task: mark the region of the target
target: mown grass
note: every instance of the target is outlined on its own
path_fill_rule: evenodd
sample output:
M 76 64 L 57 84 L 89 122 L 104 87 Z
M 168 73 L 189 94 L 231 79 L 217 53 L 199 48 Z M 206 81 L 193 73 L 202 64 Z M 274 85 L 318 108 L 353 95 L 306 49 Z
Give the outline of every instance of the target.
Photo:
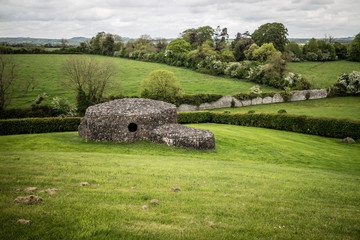
M 360 235 L 360 147 L 359 143 L 346 145 L 341 140 L 274 130 L 215 124 L 195 124 L 190 126 L 211 130 L 216 136 L 216 151 L 198 151 L 164 146 L 146 142 L 120 143 L 87 142 L 77 137 L 77 132 L 25 135 L 0 136 L 0 187 L 1 191 L 0 202 L 0 235 L 2 239 L 190 239 L 358 239 Z M 13 200 L 19 195 L 24 196 L 24 192 L 15 193 L 16 188 L 23 189 L 33 185 L 40 189 L 59 188 L 58 192 L 53 195 L 34 193 L 44 198 L 44 202 L 37 205 L 14 204 Z M 20 218 L 32 220 L 29 225 L 20 225 L 15 222 Z M 156 207 L 150 204 L 150 199 L 158 199 L 159 203 Z M 168 189 L 172 187 L 180 187 L 181 191 L 176 193 Z M 90 186 L 80 187 L 82 181 L 90 182 Z M 149 205 L 148 209 L 142 210 L 142 205 Z
M 173 72 L 186 94 L 210 93 L 215 94 L 232 95 L 238 92 L 249 92 L 251 87 L 255 85 L 254 83 L 222 77 L 218 77 L 199 73 L 188 69 L 169 66 L 164 64 L 150 63 L 120 58 L 100 56 L 92 56 L 101 61 L 108 60 L 113 60 L 117 66 L 117 72 L 114 76 L 115 82 L 120 84 L 122 88 L 110 88 L 107 95 L 118 95 L 121 93 L 128 96 L 133 95 L 140 96 L 141 81 L 146 78 L 152 70 L 164 69 Z M 20 107 L 32 105 L 38 94 L 45 92 L 49 95 L 47 103 L 51 102 L 52 98 L 57 97 L 65 97 L 71 102 L 75 103 L 75 92 L 63 85 L 64 79 L 61 69 L 62 64 L 69 58 L 74 56 L 69 55 L 41 54 L 25 54 L 23 55 L 13 55 L 18 65 L 17 69 L 18 73 L 19 83 L 23 82 L 28 78 L 32 77 L 37 80 L 38 84 L 34 92 L 22 98 L 14 99 L 13 104 L 9 107 Z M 265 86 L 261 86 L 262 91 L 278 91 L 280 90 Z
M 344 73 L 350 73 L 354 71 L 360 71 L 360 62 L 354 62 L 346 61 L 342 60 L 342 61 L 317 62 L 293 62 L 289 63 L 289 68 L 296 73 L 300 73 L 308 79 L 312 84 L 314 88 L 327 88 L 331 86 L 336 83 L 339 76 Z
M 244 107 L 230 108 L 214 109 L 208 111 L 213 111 L 222 112 L 227 111 L 235 113 L 247 113 L 253 109 L 256 113 L 277 113 L 280 109 L 284 109 L 290 114 L 304 115 L 324 117 L 341 118 L 355 119 L 360 120 L 360 97 L 338 97 L 336 98 L 316 99 L 312 100 L 293 102 L 280 103 L 249 106 Z

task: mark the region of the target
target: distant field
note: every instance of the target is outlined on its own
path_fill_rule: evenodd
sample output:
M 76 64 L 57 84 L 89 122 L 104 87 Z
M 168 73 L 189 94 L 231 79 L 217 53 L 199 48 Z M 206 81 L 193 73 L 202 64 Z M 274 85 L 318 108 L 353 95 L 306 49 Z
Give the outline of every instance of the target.
M 313 116 L 326 117 L 343 118 L 356 119 L 360 120 L 360 97 L 338 97 L 336 98 L 331 98 L 303 101 L 282 103 L 263 105 L 248 106 L 246 107 L 231 108 L 215 109 L 210 111 L 221 111 L 219 112 L 227 111 L 239 113 L 246 113 L 251 110 L 253 110 L 257 113 L 277 113 L 279 109 L 284 109 L 290 114 L 306 115 Z
M 288 64 L 291 70 L 297 73 L 300 73 L 308 79 L 313 84 L 313 88 L 326 88 L 336 83 L 339 76 L 344 73 L 350 73 L 353 71 L 360 71 L 360 62 L 340 61 L 331 61 L 327 62 L 292 62 Z
M 360 223 L 360 167 L 359 162 L 360 144 L 343 144 L 341 140 L 297 133 L 249 127 L 215 124 L 194 124 L 189 126 L 210 130 L 215 134 L 216 151 L 199 151 L 165 146 L 147 142 L 119 143 L 85 141 L 77 136 L 78 132 L 0 136 L 0 239 L 205 239 L 359 239 Z M 44 199 L 43 203 L 31 205 L 13 203 L 16 197 L 31 195 L 23 190 L 28 187 L 36 187 L 41 191 L 52 187 L 59 190 L 53 195 L 38 191 L 31 193 Z M 18 219 L 32 220 L 29 225 L 17 224 Z M 156 206 L 150 203 L 151 199 L 160 200 Z M 179 192 L 170 191 L 170 187 L 181 188 Z M 80 182 L 88 182 L 89 186 L 81 187 Z
M 118 65 L 118 72 L 115 76 L 115 80 L 122 85 L 124 95 L 140 95 L 140 89 L 141 81 L 147 77 L 152 70 L 163 69 L 174 72 L 180 84 L 183 88 L 186 94 L 209 93 L 227 95 L 231 95 L 240 92 L 249 92 L 251 87 L 255 85 L 254 83 L 228 78 L 212 76 L 195 72 L 184 68 L 173 67 L 163 64 L 151 63 L 119 58 L 113 58 L 102 56 L 93 56 L 99 60 L 112 59 Z M 52 98 L 57 96 L 66 98 L 72 102 L 76 101 L 74 92 L 68 89 L 61 84 L 63 77 L 62 73 L 60 69 L 63 62 L 71 56 L 69 55 L 57 55 L 45 54 L 43 55 L 13 55 L 18 64 L 19 77 L 20 81 L 24 81 L 25 79 L 33 76 L 39 83 L 35 91 L 24 98 L 16 99 L 11 107 L 16 107 L 29 106 L 40 93 L 45 92 Z M 280 90 L 265 86 L 261 86 L 262 91 L 278 91 Z M 117 96 L 121 91 L 120 89 L 112 89 L 109 93 Z

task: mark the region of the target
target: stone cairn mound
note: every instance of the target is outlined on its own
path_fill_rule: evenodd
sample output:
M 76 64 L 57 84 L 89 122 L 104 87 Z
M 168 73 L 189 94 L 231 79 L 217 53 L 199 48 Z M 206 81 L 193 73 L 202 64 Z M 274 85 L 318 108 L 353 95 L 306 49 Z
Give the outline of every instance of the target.
M 85 116 L 81 121 L 79 128 L 79 136 L 87 140 L 100 141 L 129 142 L 134 142 L 138 140 L 148 140 L 157 143 L 196 149 L 215 149 L 215 143 L 214 134 L 209 131 L 187 127 L 176 123 L 177 117 L 176 106 L 172 104 L 160 101 L 138 98 L 125 98 L 91 106 L 86 111 Z

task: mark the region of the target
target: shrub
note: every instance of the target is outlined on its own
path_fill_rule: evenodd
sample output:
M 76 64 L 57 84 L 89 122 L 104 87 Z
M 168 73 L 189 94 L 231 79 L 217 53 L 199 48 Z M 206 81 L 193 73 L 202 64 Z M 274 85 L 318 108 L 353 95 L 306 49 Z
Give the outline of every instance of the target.
M 189 53 L 187 52 L 191 51 L 191 45 L 183 39 L 181 38 L 179 38 L 172 41 L 168 44 L 166 48 L 166 53 L 168 54 L 175 53 Z
M 284 109 L 282 109 L 278 110 L 278 112 L 279 114 L 286 113 L 288 112 Z
M 48 96 L 44 91 L 43 93 L 38 95 L 37 99 L 35 100 L 35 104 L 41 104 L 41 102 L 45 100 Z
M 177 122 L 181 124 L 196 123 L 203 123 L 212 122 L 212 115 L 214 115 L 210 112 L 178 112 L 177 117 Z
M 255 49 L 252 53 L 252 59 L 258 61 L 263 62 L 267 61 L 270 57 L 276 53 L 280 53 L 281 56 L 281 54 L 280 52 L 276 50 L 273 44 L 274 43 L 265 43 L 259 48 Z
M 0 111 L 0 119 L 8 119 L 21 118 L 42 117 L 55 117 L 59 115 L 59 113 L 54 109 L 50 106 L 46 105 L 42 105 L 32 104 L 31 107 L 26 108 L 12 109 L 7 109 Z
M 212 118 L 212 122 L 247 126 L 263 127 L 303 133 L 331 137 L 341 138 L 349 136 L 355 139 L 360 138 L 360 121 L 356 121 L 343 119 L 326 118 L 281 114 L 234 114 L 230 115 L 218 114 L 214 114 Z
M 245 61 L 241 62 L 235 62 L 229 63 L 226 67 L 224 71 L 225 74 L 233 78 L 244 79 L 248 77 L 249 76 L 249 72 L 252 66 L 256 66 L 256 63 L 253 63 L 249 61 Z
M 263 92 L 260 90 L 260 86 L 258 85 L 256 85 L 250 88 L 251 92 L 250 93 L 252 94 L 259 95 Z
M 318 59 L 318 55 L 316 53 L 312 52 L 308 52 L 306 55 L 306 59 L 310 61 L 317 61 Z
M 175 103 L 177 98 L 181 97 L 183 93 L 181 87 L 177 84 L 175 76 L 172 72 L 165 70 L 155 70 L 150 73 L 148 79 L 146 79 L 142 82 L 141 93 L 141 97 Z
M 248 114 L 254 114 L 255 112 L 255 110 L 250 110 L 249 109 Z
M 60 117 L 69 117 L 76 116 L 76 111 L 77 111 L 76 107 L 68 102 L 69 101 L 63 98 L 55 97 L 52 102 L 53 108 L 58 112 Z
M 354 71 L 352 73 L 348 74 L 342 74 L 338 79 L 338 83 L 343 85 L 346 89 L 346 93 L 349 94 L 360 94 L 360 72 Z
M 289 54 L 290 58 L 291 61 L 296 62 L 301 61 L 302 57 L 302 52 L 299 46 L 299 44 L 294 41 L 292 41 L 285 46 L 285 51 Z
M 353 61 L 360 61 L 360 33 L 358 33 L 355 37 L 353 41 L 351 43 L 349 47 L 349 59 Z
M 282 97 L 284 101 L 284 102 L 288 102 L 291 98 L 293 96 L 293 92 L 291 92 L 290 88 L 286 87 L 285 90 L 286 91 L 280 92 L 280 94 Z
M 300 74 L 290 72 L 284 77 L 285 83 L 284 81 L 283 86 L 287 86 L 290 87 L 295 90 L 306 90 L 311 88 L 311 83 L 305 78 Z
M 244 54 L 247 60 L 253 60 L 253 52 L 260 47 L 255 43 L 253 43 L 248 49 L 244 51 Z
M 231 104 L 231 108 L 235 108 L 235 104 L 236 104 L 234 100 L 235 99 L 232 99 Z
M 22 134 L 39 133 L 58 132 L 73 131 L 77 131 L 80 123 L 80 118 L 76 117 L 71 118 L 34 118 L 16 119 L 0 120 L 0 135 Z
M 215 102 L 216 101 L 223 97 L 223 95 L 213 94 L 204 94 L 188 95 L 184 94 L 183 96 L 177 97 L 175 102 L 178 106 L 182 104 L 186 104 L 199 106 L 200 104 L 207 103 Z

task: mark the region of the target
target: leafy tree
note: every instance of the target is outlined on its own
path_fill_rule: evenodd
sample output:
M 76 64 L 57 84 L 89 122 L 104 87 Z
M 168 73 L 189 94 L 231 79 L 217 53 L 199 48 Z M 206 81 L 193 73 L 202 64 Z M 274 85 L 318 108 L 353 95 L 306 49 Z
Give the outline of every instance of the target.
M 281 87 L 282 85 L 282 81 L 286 73 L 288 72 L 287 63 L 286 61 L 282 59 L 281 54 L 278 50 L 270 56 L 267 64 L 265 70 L 265 76 L 268 80 L 272 86 Z
M 268 60 L 269 57 L 276 53 L 278 53 L 280 52 L 276 50 L 273 44 L 274 43 L 265 43 L 259 48 L 255 49 L 252 53 L 252 59 L 258 61 L 264 62 Z
M 237 60 L 235 61 L 242 61 L 246 59 L 245 52 L 245 51 L 249 49 L 252 44 L 254 43 L 249 32 L 246 32 L 242 34 L 241 33 L 237 33 L 236 37 L 232 43 L 231 44 L 235 59 Z
M 319 48 L 318 49 L 318 44 L 315 38 L 311 38 L 308 43 L 307 45 L 308 45 L 307 49 L 305 49 L 309 52 L 313 52 L 315 53 L 317 52 Z
M 182 34 L 182 38 L 192 46 L 192 48 L 196 48 L 198 46 L 197 33 L 196 29 L 193 28 L 185 30 Z
M 233 52 L 231 50 L 231 45 L 229 44 L 221 50 L 219 55 L 219 59 L 223 62 L 234 62 L 235 60 L 235 58 Z
M 183 93 L 181 87 L 177 84 L 176 79 L 174 73 L 166 70 L 155 70 L 150 73 L 147 79 L 143 80 L 141 90 L 141 97 L 154 99 L 156 100 L 160 100 L 168 102 L 175 102 L 177 97 L 181 97 Z
M 292 41 L 288 43 L 285 48 L 285 52 L 287 52 L 290 56 L 293 61 L 296 59 L 300 60 L 302 57 L 302 51 L 299 46 L 295 41 Z
M 347 57 L 348 53 L 347 49 L 345 45 L 340 43 L 341 42 L 336 41 L 334 44 L 335 51 L 338 58 L 339 59 L 346 59 Z
M 155 47 L 156 47 L 158 51 L 165 51 L 166 48 L 168 44 L 167 40 L 164 38 L 157 38 L 155 41 Z
M 107 89 L 112 85 L 114 85 L 112 81 L 112 77 L 116 70 L 115 64 L 111 61 L 98 62 L 95 58 L 91 57 L 79 56 L 68 58 L 62 66 L 63 73 L 66 78 L 64 84 L 69 87 L 73 89 L 77 94 L 76 101 L 77 99 L 77 107 L 79 114 L 84 114 L 87 107 L 96 103 L 100 101 Z
M 62 40 L 61 38 L 61 49 L 65 49 L 68 45 L 68 41 L 67 40 L 63 38 Z
M 351 43 L 349 47 L 349 60 L 356 61 L 360 61 L 360 33 L 358 33 L 355 37 L 353 41 Z
M 225 28 L 221 29 L 219 25 L 216 29 L 214 34 L 214 38 L 215 50 L 220 51 L 226 46 L 226 43 L 229 37 L 229 36 L 227 32 L 227 28 Z
M 212 27 L 208 26 L 204 26 L 196 29 L 194 28 L 188 29 L 182 32 L 182 38 L 189 43 L 192 47 L 192 49 L 196 49 L 197 47 L 202 45 L 205 41 L 210 40 L 211 40 L 214 34 L 214 30 Z
M 172 41 L 167 45 L 166 50 L 167 51 L 171 51 L 173 53 L 189 53 L 187 52 L 191 51 L 191 47 L 189 43 L 183 39 L 179 38 Z
M 101 47 L 100 43 L 101 39 L 105 34 L 104 32 L 99 32 L 96 36 L 92 38 L 90 42 L 91 46 L 91 51 L 95 54 L 101 54 Z
M 212 40 L 214 33 L 214 29 L 212 27 L 208 26 L 202 26 L 204 27 L 200 27 L 197 29 L 198 35 L 198 45 L 202 45 L 205 42 L 209 40 L 210 41 Z
M 124 46 L 123 41 L 121 37 L 117 35 L 115 35 L 108 33 L 103 32 L 99 32 L 97 35 L 90 40 L 90 47 L 86 46 L 86 43 L 81 45 L 81 49 L 91 48 L 91 53 L 111 56 L 113 55 L 115 51 L 119 51 Z
M 253 52 L 260 47 L 255 43 L 253 43 L 248 49 L 244 51 L 244 54 L 247 60 L 253 60 Z
M 285 46 L 288 42 L 287 35 L 288 35 L 288 31 L 286 27 L 281 23 L 273 22 L 275 23 L 267 23 L 261 26 L 253 32 L 251 36 L 255 43 L 259 46 L 263 45 L 265 43 L 273 43 L 274 47 L 278 50 L 282 52 L 284 51 L 285 47 Z
M 316 40 L 315 38 L 311 38 L 308 43 L 304 45 L 303 50 L 304 55 L 305 55 L 307 60 L 314 61 L 318 61 L 335 60 L 336 58 L 336 52 L 334 47 L 331 43 L 327 43 L 323 40 Z
M 208 40 L 204 44 L 200 46 L 195 50 L 192 51 L 188 53 L 189 58 L 193 60 L 194 62 L 198 63 L 203 60 L 204 60 L 208 57 L 212 57 L 213 55 L 216 59 L 217 53 L 214 49 L 213 42 Z
M 100 45 L 101 53 L 104 55 L 113 55 L 114 49 L 114 42 L 115 42 L 113 37 L 112 34 L 108 34 L 110 33 L 103 35 L 101 39 L 100 40 Z

